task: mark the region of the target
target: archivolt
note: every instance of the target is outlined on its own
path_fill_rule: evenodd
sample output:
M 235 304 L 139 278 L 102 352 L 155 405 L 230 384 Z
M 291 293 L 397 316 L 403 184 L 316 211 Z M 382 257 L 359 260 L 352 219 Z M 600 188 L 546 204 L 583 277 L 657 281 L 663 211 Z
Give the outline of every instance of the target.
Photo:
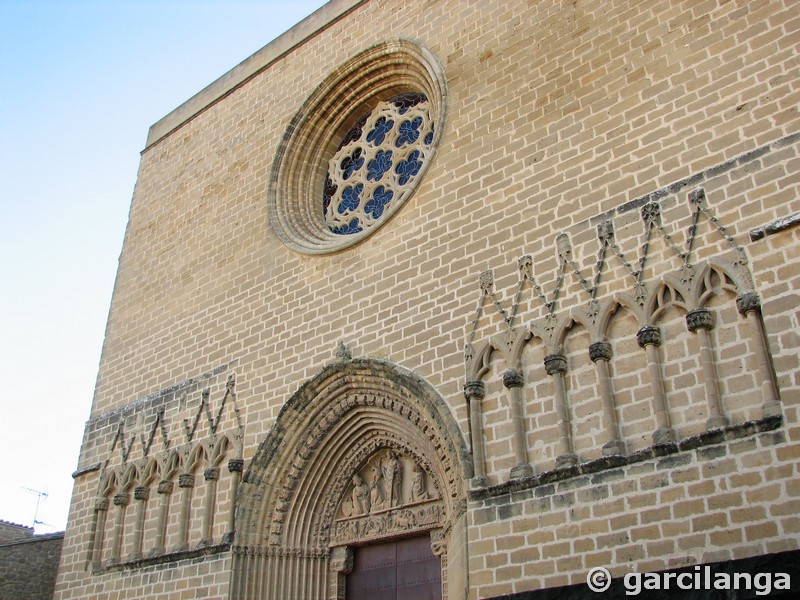
M 411 457 L 430 474 L 442 502 L 441 532 L 447 538 L 466 506 L 465 482 L 473 475 L 471 462 L 462 435 L 444 402 L 428 384 L 410 372 L 383 361 L 356 359 L 333 364 L 300 388 L 284 406 L 270 432 L 259 447 L 245 475 L 237 502 L 235 552 L 240 561 L 235 570 L 234 597 L 249 597 L 259 592 L 294 590 L 295 597 L 316 598 L 322 590 L 303 581 L 316 578 L 322 588 L 327 578 L 331 529 L 336 509 L 352 476 L 376 451 L 386 448 L 398 450 Z M 276 559 L 292 561 L 292 568 Z

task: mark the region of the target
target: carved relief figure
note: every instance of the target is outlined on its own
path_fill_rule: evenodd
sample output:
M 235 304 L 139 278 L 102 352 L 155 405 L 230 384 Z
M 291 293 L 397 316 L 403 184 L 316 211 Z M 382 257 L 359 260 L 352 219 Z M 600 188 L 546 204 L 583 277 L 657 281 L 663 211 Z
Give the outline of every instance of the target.
M 395 507 L 403 503 L 402 494 L 402 465 L 394 451 L 390 451 L 386 461 L 383 465 L 383 476 L 385 483 L 385 487 L 387 494 L 386 502 L 387 506 Z
M 413 469 L 413 475 L 411 493 L 411 501 L 414 502 L 430 499 L 426 489 L 425 480 L 425 473 L 423 468 L 419 464 L 415 463 Z
M 370 507 L 370 491 L 368 486 L 363 481 L 359 474 L 355 474 L 352 479 L 353 487 L 352 495 L 353 515 L 364 515 L 369 513 Z
M 408 510 L 402 510 L 393 516 L 393 527 L 397 530 L 406 530 L 412 528 L 417 525 L 414 513 Z
M 376 464 L 372 466 L 373 476 L 373 480 L 370 492 L 371 510 L 373 512 L 379 510 L 383 507 L 385 496 L 383 488 L 383 476 L 380 464 Z

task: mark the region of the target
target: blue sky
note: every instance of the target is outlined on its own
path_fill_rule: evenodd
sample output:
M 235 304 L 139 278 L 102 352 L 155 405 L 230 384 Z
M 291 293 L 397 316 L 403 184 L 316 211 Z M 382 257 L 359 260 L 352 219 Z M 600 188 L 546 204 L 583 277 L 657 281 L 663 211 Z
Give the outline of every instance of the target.
M 204 1 L 200 0 L 60 0 L 0 0 L 0 347 L 0 476 L 0 519 L 31 526 L 38 496 L 24 488 L 48 493 L 39 506 L 37 534 L 64 529 L 83 428 L 89 412 L 112 289 L 139 161 L 149 126 L 323 4 L 323 0 Z

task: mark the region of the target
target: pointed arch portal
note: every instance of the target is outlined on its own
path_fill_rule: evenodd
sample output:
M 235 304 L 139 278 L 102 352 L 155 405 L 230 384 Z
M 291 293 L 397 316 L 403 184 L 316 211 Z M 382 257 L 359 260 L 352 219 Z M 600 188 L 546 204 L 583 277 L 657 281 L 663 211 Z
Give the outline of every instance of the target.
M 301 387 L 288 401 L 255 455 L 241 485 L 237 508 L 232 597 L 241 600 L 258 598 L 312 600 L 345 598 L 346 575 L 353 569 L 353 549 L 413 537 L 430 536 L 432 553 L 441 559 L 442 597 L 449 600 L 465 598 L 467 586 L 466 553 L 466 483 L 472 475 L 472 464 L 462 436 L 448 408 L 431 386 L 414 374 L 386 361 L 354 359 L 331 365 Z

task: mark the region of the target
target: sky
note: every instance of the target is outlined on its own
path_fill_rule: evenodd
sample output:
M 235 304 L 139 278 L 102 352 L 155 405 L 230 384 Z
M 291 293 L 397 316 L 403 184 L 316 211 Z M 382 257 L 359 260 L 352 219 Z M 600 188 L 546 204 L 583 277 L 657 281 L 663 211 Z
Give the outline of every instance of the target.
M 0 519 L 36 528 L 37 534 L 64 530 L 83 431 L 90 409 L 110 301 L 141 152 L 150 126 L 196 93 L 321 6 L 324 0 L 0 0 Z

